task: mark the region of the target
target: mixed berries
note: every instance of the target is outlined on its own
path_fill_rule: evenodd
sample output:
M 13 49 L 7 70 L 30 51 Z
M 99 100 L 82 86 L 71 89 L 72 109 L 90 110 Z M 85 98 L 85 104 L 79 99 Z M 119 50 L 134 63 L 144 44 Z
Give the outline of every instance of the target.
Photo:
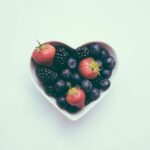
M 115 66 L 115 59 L 111 56 L 107 50 L 102 47 L 99 43 L 91 43 L 80 47 L 76 49 L 72 49 L 62 44 L 54 44 L 50 43 L 42 44 L 40 42 L 38 47 L 36 47 L 32 55 L 32 59 L 34 64 L 36 68 L 36 74 L 44 89 L 47 94 L 51 96 L 55 97 L 57 105 L 62 109 L 66 110 L 70 113 L 75 113 L 82 109 L 87 105 L 93 101 L 98 99 L 100 97 L 101 93 L 105 91 L 109 88 L 111 84 L 109 79 Z

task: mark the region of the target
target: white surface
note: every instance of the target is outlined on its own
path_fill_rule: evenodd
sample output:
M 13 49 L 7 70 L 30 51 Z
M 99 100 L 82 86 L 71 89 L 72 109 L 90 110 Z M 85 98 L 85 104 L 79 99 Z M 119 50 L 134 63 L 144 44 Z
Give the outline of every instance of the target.
M 108 150 L 144 150 L 150 149 L 150 92 L 149 86 L 150 82 L 150 60 L 150 46 L 149 42 L 150 36 L 150 21 L 149 17 L 150 11 L 149 7 L 150 3 L 148 0 L 127 0 L 121 1 L 117 0 L 105 1 L 99 0 L 79 1 L 81 0 L 71 1 L 67 0 L 61 1 L 41 0 L 37 1 L 33 0 L 0 0 L 0 48 L 1 55 L 0 64 L 1 64 L 0 79 L 0 150 L 47 150 L 51 149 L 60 150 L 64 149 L 69 150 L 97 149 Z M 117 81 L 109 95 L 91 111 L 77 122 L 72 122 L 67 119 L 44 99 L 33 86 L 28 76 L 28 58 L 36 44 L 37 39 L 42 42 L 50 40 L 57 40 L 62 41 L 70 45 L 75 47 L 89 41 L 97 40 L 104 41 L 112 46 L 117 52 L 119 59 L 119 71 L 117 75 Z

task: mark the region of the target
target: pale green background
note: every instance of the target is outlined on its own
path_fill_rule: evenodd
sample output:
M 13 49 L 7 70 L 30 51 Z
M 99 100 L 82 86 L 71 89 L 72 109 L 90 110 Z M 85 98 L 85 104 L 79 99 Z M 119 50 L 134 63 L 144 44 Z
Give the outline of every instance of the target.
M 150 4 L 149 0 L 89 0 L 85 1 L 75 0 L 74 1 L 68 0 L 11 0 L 0 0 L 0 62 L 1 66 L 0 71 L 0 150 L 84 150 L 98 150 L 150 150 L 150 58 Z M 76 122 L 70 121 L 54 108 L 39 94 L 30 81 L 28 74 L 28 61 L 33 49 L 37 45 L 36 40 L 43 42 L 50 40 L 57 40 L 62 41 L 74 47 L 89 41 L 98 40 L 108 42 L 116 51 L 119 58 L 119 68 L 116 82 L 109 95 L 104 98 L 102 102 L 97 105 L 92 111 Z

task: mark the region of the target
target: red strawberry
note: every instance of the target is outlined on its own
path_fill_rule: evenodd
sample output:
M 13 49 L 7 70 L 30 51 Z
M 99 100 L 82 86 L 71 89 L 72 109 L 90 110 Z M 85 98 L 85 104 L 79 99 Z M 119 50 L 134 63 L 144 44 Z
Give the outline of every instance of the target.
M 69 90 L 67 95 L 66 98 L 67 101 L 70 105 L 75 106 L 81 109 L 85 106 L 84 102 L 85 104 L 85 95 L 84 91 L 80 88 L 72 87 L 74 88 L 72 88 Z
M 38 48 L 37 46 L 32 55 L 32 57 L 36 63 L 44 65 L 48 65 L 48 66 L 53 64 L 53 62 L 56 50 L 55 47 L 47 43 L 48 44 L 40 44 L 38 41 L 39 45 Z
M 79 65 L 79 69 L 80 73 L 84 78 L 88 79 L 92 79 L 96 78 L 99 74 L 100 69 L 100 65 L 92 58 L 88 57 L 89 58 L 86 58 L 80 61 Z

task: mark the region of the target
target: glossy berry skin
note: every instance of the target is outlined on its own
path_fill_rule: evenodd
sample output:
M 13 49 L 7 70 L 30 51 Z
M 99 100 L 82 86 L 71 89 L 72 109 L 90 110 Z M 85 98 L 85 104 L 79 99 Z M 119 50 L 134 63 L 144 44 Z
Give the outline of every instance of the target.
M 102 78 L 102 79 L 106 79 L 110 78 L 110 77 L 112 73 L 112 71 L 107 69 L 103 69 L 100 74 L 101 74 Z
M 70 89 L 67 94 L 66 99 L 68 103 L 69 104 L 73 106 L 75 106 L 81 109 L 85 106 L 85 98 L 86 96 L 83 90 L 80 88 L 78 88 L 74 87 Z
M 61 93 L 65 93 L 67 91 L 67 87 L 65 81 L 61 79 L 59 79 L 55 84 L 55 88 L 56 92 Z
M 71 106 L 69 103 L 67 107 L 66 106 L 66 111 L 72 114 L 78 113 L 77 112 L 81 109 L 75 106 Z
M 100 89 L 100 81 L 102 80 L 101 76 L 99 76 L 93 80 L 92 79 L 92 83 L 93 87 L 95 87 L 99 89 Z
M 99 66 L 93 58 L 89 57 L 87 58 L 86 58 L 80 61 L 79 66 L 79 71 L 82 76 L 87 79 L 92 79 L 96 78 L 99 74 L 100 68 Z
M 68 67 L 71 69 L 75 69 L 77 66 L 77 60 L 73 58 L 69 58 L 68 61 Z
M 100 86 L 101 90 L 105 91 L 106 90 L 110 87 L 110 81 L 106 79 L 104 81 L 103 79 L 100 83 Z
M 72 83 L 68 81 L 66 81 L 67 90 L 68 88 L 69 90 L 72 86 Z
M 55 47 L 49 44 L 40 44 L 39 47 L 36 48 L 32 54 L 32 57 L 37 64 L 46 65 L 44 66 L 49 66 L 53 64 L 53 62 L 55 55 L 56 51 Z
M 72 82 L 75 83 L 79 83 L 81 80 L 81 76 L 77 73 L 73 73 L 72 76 Z
M 52 95 L 54 91 L 54 89 L 52 85 L 47 85 L 49 86 L 45 86 L 45 90 L 47 94 Z
M 68 105 L 66 101 L 66 98 L 62 96 L 60 97 L 58 97 L 56 101 L 58 106 L 63 109 L 66 109 Z
M 92 44 L 90 47 L 90 53 L 92 57 L 97 58 L 99 57 L 101 48 L 98 44 Z
M 68 80 L 71 78 L 71 71 L 69 69 L 65 69 L 63 70 L 61 75 L 63 79 Z
M 115 59 L 111 56 L 109 56 L 104 62 L 105 67 L 108 69 L 112 70 L 114 68 L 115 64 Z
M 91 89 L 90 98 L 92 101 L 98 99 L 100 95 L 100 90 L 96 88 L 93 88 L 92 91 Z
M 106 50 L 102 48 L 101 49 L 99 55 L 100 60 L 104 61 L 109 55 L 107 51 L 108 50 Z
M 102 61 L 100 60 L 96 60 L 97 64 L 100 66 L 102 66 Z
M 92 101 L 90 97 L 86 97 L 85 104 L 86 105 L 90 104 Z
M 87 93 L 89 93 L 91 91 L 92 87 L 92 83 L 88 80 L 82 80 L 81 85 L 82 89 Z

